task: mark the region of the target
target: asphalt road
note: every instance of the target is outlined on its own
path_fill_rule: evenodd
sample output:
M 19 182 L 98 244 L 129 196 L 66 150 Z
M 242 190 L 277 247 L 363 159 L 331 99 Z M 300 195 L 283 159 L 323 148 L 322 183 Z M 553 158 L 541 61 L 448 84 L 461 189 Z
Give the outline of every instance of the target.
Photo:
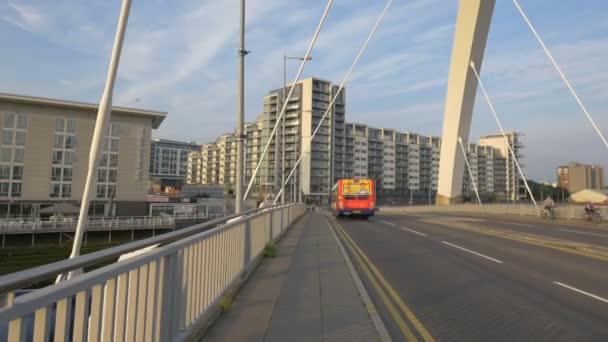
M 395 340 L 413 339 L 445 341 L 608 341 L 608 261 L 527 243 L 450 227 L 451 222 L 465 221 L 469 224 L 505 230 L 525 232 L 567 240 L 605 245 L 602 237 L 568 232 L 561 229 L 608 235 L 605 231 L 548 223 L 539 223 L 532 226 L 514 226 L 512 222 L 450 216 L 437 219 L 437 215 L 392 215 L 380 214 L 367 221 L 351 219 L 336 220 L 334 225 L 354 262 L 389 331 Z

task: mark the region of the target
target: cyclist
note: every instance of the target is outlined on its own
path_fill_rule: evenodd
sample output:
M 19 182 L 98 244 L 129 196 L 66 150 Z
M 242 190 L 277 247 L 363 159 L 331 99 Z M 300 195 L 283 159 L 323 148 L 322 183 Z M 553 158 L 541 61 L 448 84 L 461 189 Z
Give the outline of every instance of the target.
M 555 206 L 555 202 L 553 200 L 551 196 L 548 196 L 544 201 L 544 209 L 548 211 L 553 211 Z
M 589 201 L 586 205 L 584 209 L 586 214 L 589 215 L 593 214 L 596 210 L 597 208 L 593 202 Z

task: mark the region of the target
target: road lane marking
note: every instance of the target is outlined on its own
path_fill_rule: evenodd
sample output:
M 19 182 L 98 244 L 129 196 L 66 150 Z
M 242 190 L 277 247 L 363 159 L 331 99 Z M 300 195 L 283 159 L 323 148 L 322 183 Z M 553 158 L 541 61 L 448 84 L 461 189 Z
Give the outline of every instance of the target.
M 528 224 L 520 223 L 505 221 L 497 221 L 500 223 L 512 225 L 526 227 L 535 227 L 534 225 Z
M 433 220 L 429 219 L 423 221 L 431 224 L 440 225 L 450 229 L 458 229 L 480 234 L 482 234 L 518 242 L 561 251 L 564 252 L 578 255 L 601 260 L 608 261 L 608 253 L 593 249 L 597 246 L 591 244 L 586 244 L 584 251 L 579 248 L 582 243 L 576 243 L 565 240 L 545 237 L 528 233 L 520 234 L 521 232 L 486 228 L 479 226 L 446 222 L 439 220 Z
M 405 337 L 409 341 L 415 341 L 417 340 L 411 329 L 409 327 L 393 304 L 389 297 L 373 275 L 369 268 L 362 259 L 362 256 L 355 249 L 355 248 L 346 236 L 344 231 L 338 227 L 337 222 L 332 226 L 336 229 L 334 230 L 344 239 L 346 247 L 347 246 L 370 281 L 372 286 L 389 312 L 391 316 Z
M 416 234 L 423 236 L 425 236 L 426 238 L 427 235 L 423 233 L 407 228 L 403 227 L 398 227 L 402 229 L 413 233 Z
M 377 220 L 388 225 L 390 225 L 410 232 L 421 236 L 427 236 L 427 234 L 422 233 L 409 228 L 403 227 L 391 222 L 383 220 Z
M 582 290 L 576 288 L 565 284 L 560 282 L 554 281 L 554 284 L 571 290 L 585 295 L 595 299 L 603 302 L 608 303 L 608 299 L 603 298 L 601 297 Z
M 586 232 L 582 232 L 573 230 L 564 229 L 560 229 L 558 230 L 565 231 L 575 233 L 589 235 L 597 236 L 608 237 L 608 235 L 604 234 L 590 233 Z
M 465 248 L 448 242 L 446 241 L 442 241 L 442 243 L 459 249 L 473 254 L 492 261 L 498 263 L 502 264 L 503 262 L 499 260 L 482 254 Z
M 395 224 L 391 222 L 383 220 L 378 220 L 378 221 L 388 225 L 395 226 Z
M 383 286 L 414 327 L 422 337 L 424 341 L 429 342 L 434 341 L 434 339 L 428 331 L 422 324 L 411 310 L 405 304 L 401 298 L 390 284 L 384 277 L 378 269 L 345 230 L 339 223 L 334 221 L 335 226 L 342 234 L 342 235 L 367 264 Z

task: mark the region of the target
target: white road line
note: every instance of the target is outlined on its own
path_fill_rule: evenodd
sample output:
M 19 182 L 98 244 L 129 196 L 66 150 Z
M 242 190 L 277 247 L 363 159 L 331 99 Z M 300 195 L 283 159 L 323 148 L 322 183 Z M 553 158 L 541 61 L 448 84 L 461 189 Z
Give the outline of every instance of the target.
M 400 229 L 408 231 L 421 236 L 425 236 L 426 237 L 427 235 L 423 233 L 407 228 L 403 227 L 399 227 Z
M 388 221 L 382 220 L 377 220 L 388 225 L 390 225 L 410 232 L 421 236 L 428 236 L 425 234 L 408 228 L 399 226 L 396 224 Z
M 507 224 L 512 225 L 526 227 L 534 227 L 534 225 L 520 223 L 505 221 L 499 221 L 499 223 Z
M 388 225 L 395 226 L 395 224 L 391 222 L 383 220 L 377 220 L 383 223 Z
M 459 249 L 473 254 L 484 258 L 492 261 L 498 263 L 502 264 L 503 262 L 497 259 L 495 259 L 477 252 L 464 248 L 448 242 L 446 241 L 442 241 L 442 243 Z
M 608 235 L 604 234 L 590 233 L 586 232 L 582 232 L 573 230 L 564 229 L 560 229 L 558 230 L 569 232 L 581 234 L 597 236 L 608 237 Z
M 599 301 L 601 301 L 607 303 L 608 303 L 608 299 L 603 298 L 585 291 L 578 289 L 560 282 L 554 281 L 554 284 L 571 290 L 585 295 L 593 298 Z

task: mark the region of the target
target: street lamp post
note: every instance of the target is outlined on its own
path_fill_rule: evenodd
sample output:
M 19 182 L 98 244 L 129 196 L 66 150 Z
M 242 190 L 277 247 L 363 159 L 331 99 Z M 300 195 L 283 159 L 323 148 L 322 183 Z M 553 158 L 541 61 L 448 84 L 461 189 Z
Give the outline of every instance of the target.
M 281 185 L 283 190 L 280 198 L 282 205 L 285 201 L 284 200 L 285 189 L 283 189 L 285 186 L 285 119 L 286 113 L 283 114 L 282 121 L 282 148 L 281 146 L 282 152 L 281 175 Z M 302 61 L 306 59 L 303 57 L 288 57 L 284 52 L 283 65 L 283 81 L 284 81 L 283 85 L 282 98 L 284 103 L 286 100 L 286 66 L 287 60 L 298 60 Z M 309 56 L 306 60 L 308 61 L 313 58 Z M 277 160 L 276 152 L 275 154 L 275 160 Z M 297 190 L 297 185 L 295 187 Z
M 239 59 L 238 67 L 237 96 L 237 116 L 236 139 L 236 167 L 235 212 L 238 213 L 243 210 L 243 192 L 244 158 L 244 101 L 244 82 L 245 56 L 249 53 L 245 49 L 245 0 L 241 0 L 240 7 L 240 41 L 238 53 Z

